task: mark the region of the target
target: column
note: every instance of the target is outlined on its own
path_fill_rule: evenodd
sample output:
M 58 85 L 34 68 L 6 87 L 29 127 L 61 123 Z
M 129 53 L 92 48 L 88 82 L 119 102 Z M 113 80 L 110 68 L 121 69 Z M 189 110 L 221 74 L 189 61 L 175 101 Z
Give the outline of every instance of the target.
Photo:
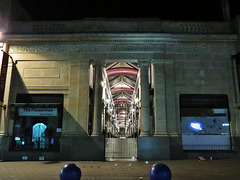
M 101 63 L 99 62 L 95 62 L 95 73 L 94 90 L 94 104 L 93 121 L 93 131 L 92 135 L 95 136 L 97 136 L 101 135 L 101 127 L 102 109 L 102 88 L 101 84 L 102 80 L 102 70 Z
M 140 126 L 141 132 L 140 136 L 149 136 L 150 134 L 149 129 L 150 131 L 149 123 L 150 125 L 149 119 L 150 119 L 149 98 L 149 86 L 148 75 L 149 61 L 141 61 L 139 62 L 140 68 L 140 77 L 141 85 L 140 83 L 141 89 L 141 102 L 140 119 Z
M 163 63 L 154 62 L 154 111 L 155 121 L 154 119 L 155 125 L 155 131 L 154 135 L 156 136 L 161 135 L 166 135 L 167 133 L 166 113 L 166 96 L 165 77 L 165 64 Z
M 176 113 L 176 106 L 175 87 L 175 71 L 174 66 L 175 68 L 174 62 L 168 61 L 166 62 L 165 63 L 165 86 L 166 106 L 166 115 L 167 121 L 166 119 L 167 128 L 167 132 L 169 136 L 174 137 L 172 136 L 177 136 L 178 138 L 177 128 L 179 123 L 178 120 Z

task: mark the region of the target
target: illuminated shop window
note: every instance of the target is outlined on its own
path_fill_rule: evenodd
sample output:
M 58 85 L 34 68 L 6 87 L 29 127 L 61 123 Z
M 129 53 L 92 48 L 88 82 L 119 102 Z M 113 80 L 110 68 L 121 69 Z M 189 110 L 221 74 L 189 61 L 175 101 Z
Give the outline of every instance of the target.
M 226 95 L 180 95 L 181 117 L 182 139 L 183 150 L 231 150 L 230 135 L 230 128 L 228 110 L 228 99 Z
M 18 94 L 15 106 L 16 112 L 15 110 L 13 133 L 14 131 L 12 143 L 10 145 L 10 150 L 18 150 L 22 151 L 27 150 L 43 150 L 54 151 L 59 150 L 60 145 L 60 141 L 62 126 L 62 120 L 63 98 L 63 94 Z

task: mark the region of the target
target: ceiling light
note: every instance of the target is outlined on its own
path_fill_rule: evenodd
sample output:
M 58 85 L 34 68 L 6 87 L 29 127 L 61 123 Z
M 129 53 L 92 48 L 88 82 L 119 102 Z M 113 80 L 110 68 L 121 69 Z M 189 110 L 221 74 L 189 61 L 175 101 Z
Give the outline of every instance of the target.
M 105 84 L 102 80 L 101 83 L 102 87 L 106 86 L 105 85 Z
M 138 97 L 137 99 L 136 97 L 134 101 L 136 102 L 134 103 L 136 103 L 140 102 L 139 101 Z

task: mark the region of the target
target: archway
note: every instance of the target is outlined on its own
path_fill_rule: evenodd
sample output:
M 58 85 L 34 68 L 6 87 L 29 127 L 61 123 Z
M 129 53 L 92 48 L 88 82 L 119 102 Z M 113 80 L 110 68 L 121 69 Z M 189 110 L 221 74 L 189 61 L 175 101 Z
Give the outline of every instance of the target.
M 138 76 L 139 71 L 136 63 L 122 62 L 108 63 L 103 69 L 103 74 L 104 76 L 102 84 L 103 86 L 103 100 L 104 104 L 102 120 L 102 128 L 104 134 L 106 138 L 105 155 L 106 159 L 109 160 L 118 158 L 137 159 L 137 139 L 139 132 L 139 83 L 139 74 Z

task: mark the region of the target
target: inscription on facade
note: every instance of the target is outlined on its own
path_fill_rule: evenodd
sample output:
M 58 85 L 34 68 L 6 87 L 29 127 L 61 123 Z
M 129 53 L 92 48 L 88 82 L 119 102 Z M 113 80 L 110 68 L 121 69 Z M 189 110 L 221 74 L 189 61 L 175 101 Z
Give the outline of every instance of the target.
M 188 42 L 186 41 L 182 43 L 181 41 L 177 42 L 145 43 L 144 42 L 140 43 L 82 43 L 74 43 L 55 45 L 57 44 L 41 45 L 35 45 L 37 44 L 29 45 L 20 45 L 10 46 L 10 53 L 27 53 L 56 52 L 105 52 L 103 51 L 110 52 L 108 51 L 115 52 L 125 51 L 128 52 L 167 52 L 174 52 L 185 53 L 189 52 L 194 53 L 218 53 L 222 54 L 231 53 L 235 53 L 235 43 L 230 41 L 229 43 L 223 42 L 208 42 L 204 43 L 204 42 Z

